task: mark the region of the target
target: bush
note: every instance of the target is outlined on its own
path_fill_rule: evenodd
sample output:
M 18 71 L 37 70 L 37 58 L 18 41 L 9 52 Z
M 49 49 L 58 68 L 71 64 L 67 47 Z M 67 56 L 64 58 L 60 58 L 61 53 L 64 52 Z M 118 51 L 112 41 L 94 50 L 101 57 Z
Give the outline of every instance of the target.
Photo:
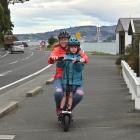
M 138 46 L 134 45 L 128 45 L 125 51 L 125 54 L 124 55 L 119 57 L 116 61 L 116 63 L 115 61 L 116 65 L 121 65 L 121 60 L 125 60 L 134 71 L 134 72 L 138 74 L 139 72 L 139 59 Z
M 126 62 L 126 59 L 125 54 L 124 56 L 120 56 L 119 59 L 118 57 L 115 63 L 117 65 L 121 65 L 121 60 L 125 60 Z
M 139 54 L 138 49 L 139 51 L 138 47 L 140 47 L 135 44 L 131 45 L 129 45 L 126 49 L 126 56 L 127 60 L 126 60 L 129 65 L 134 71 L 134 72 L 138 74 L 139 72 Z

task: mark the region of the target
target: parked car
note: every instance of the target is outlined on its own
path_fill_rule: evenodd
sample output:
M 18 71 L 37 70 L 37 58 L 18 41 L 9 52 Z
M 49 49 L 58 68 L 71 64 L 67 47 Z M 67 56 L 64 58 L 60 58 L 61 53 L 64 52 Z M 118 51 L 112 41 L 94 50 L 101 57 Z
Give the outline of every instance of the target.
M 24 46 L 24 47 L 28 47 L 28 46 L 27 42 L 22 42 Z
M 15 52 L 20 52 L 24 53 L 24 46 L 22 42 L 20 41 L 17 41 L 13 42 L 13 44 L 10 49 L 11 54 L 13 54 Z

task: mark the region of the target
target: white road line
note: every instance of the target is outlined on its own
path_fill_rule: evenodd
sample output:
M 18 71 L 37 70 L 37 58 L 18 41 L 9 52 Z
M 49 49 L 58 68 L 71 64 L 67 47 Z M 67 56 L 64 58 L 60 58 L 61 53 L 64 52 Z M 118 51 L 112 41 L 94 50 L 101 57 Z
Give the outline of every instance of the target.
M 19 62 L 17 61 L 15 61 L 8 64 L 14 64 Z
M 15 137 L 15 135 L 0 135 L 0 140 L 13 140 Z
M 32 52 L 30 56 L 30 57 L 34 55 L 34 52 Z
M 2 87 L 0 87 L 0 91 L 9 87 L 16 84 L 28 79 L 39 74 L 47 69 L 53 65 L 51 64 L 49 64 L 49 65 L 38 71 L 28 76 L 14 82 L 9 84 Z
M 25 60 L 29 59 L 29 57 L 27 57 L 23 60 Z
M 13 72 L 10 70 L 2 73 L 0 73 L 0 77 L 7 75 L 7 74 Z
M 8 55 L 9 53 L 7 50 L 6 54 L 1 56 L 0 59 Z
M 34 55 L 33 51 L 31 54 L 31 55 L 21 60 L 23 61 L 28 59 Z

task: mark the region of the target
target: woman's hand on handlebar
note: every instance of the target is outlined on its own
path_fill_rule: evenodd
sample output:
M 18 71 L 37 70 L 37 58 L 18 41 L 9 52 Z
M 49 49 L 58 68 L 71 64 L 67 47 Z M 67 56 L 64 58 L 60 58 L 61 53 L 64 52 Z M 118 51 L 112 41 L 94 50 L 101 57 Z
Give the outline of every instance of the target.
M 52 56 L 51 59 L 55 61 L 58 60 L 59 57 L 57 56 Z
M 81 58 L 80 61 L 81 63 L 85 63 L 86 62 L 84 58 Z

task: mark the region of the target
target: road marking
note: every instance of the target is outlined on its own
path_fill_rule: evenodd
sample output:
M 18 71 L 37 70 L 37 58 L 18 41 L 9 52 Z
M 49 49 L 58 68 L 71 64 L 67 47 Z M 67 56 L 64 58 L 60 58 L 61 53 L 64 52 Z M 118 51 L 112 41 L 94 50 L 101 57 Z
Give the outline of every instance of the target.
M 23 61 L 28 59 L 34 55 L 33 51 L 31 54 L 31 55 L 21 60 Z
M 23 60 L 25 60 L 29 59 L 29 57 L 27 57 Z
M 28 79 L 39 74 L 52 66 L 52 64 L 49 64 L 49 65 L 38 71 L 32 74 L 21 79 L 9 84 L 2 87 L 0 87 L 0 91 L 9 87 L 16 84 Z
M 0 77 L 7 75 L 7 74 L 13 72 L 10 70 L 2 73 L 0 73 Z
M 14 64 L 19 62 L 17 61 L 15 61 L 8 64 Z
M 15 137 L 15 135 L 0 135 L 0 140 L 13 140 Z
M 30 56 L 30 57 L 34 55 L 33 51 L 31 55 Z
M 6 54 L 1 56 L 0 59 L 8 55 L 9 53 L 7 50 Z

